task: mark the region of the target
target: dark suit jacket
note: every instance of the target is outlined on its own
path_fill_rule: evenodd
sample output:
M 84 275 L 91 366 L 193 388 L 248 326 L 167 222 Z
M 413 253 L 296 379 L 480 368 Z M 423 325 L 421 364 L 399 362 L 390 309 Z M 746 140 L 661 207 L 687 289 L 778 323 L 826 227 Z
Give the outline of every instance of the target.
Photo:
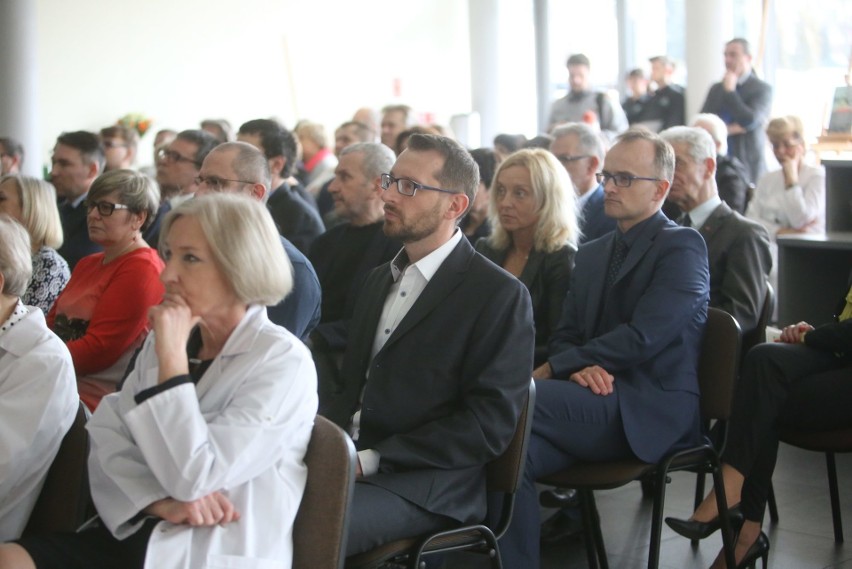
M 634 453 L 643 461 L 656 462 L 676 444 L 696 442 L 700 428 L 697 363 L 706 317 L 709 283 L 706 247 L 700 235 L 692 229 L 679 227 L 659 212 L 641 227 L 608 295 L 604 296 L 605 280 L 615 236 L 596 240 L 580 247 L 559 327 L 551 340 L 549 360 L 556 378 L 567 379 L 570 374 L 591 365 L 599 365 L 613 375 L 626 437 Z
M 570 244 L 565 244 L 561 249 L 550 253 L 532 250 L 519 279 L 528 288 L 531 299 L 536 332 L 535 341 L 535 363 L 542 363 L 546 358 L 548 343 L 551 335 L 558 325 L 562 312 L 562 307 L 570 282 L 576 248 Z M 497 265 L 502 266 L 505 261 L 507 250 L 495 250 L 486 239 L 480 239 L 476 244 L 476 250 Z
M 388 263 L 370 272 L 356 307 L 343 366 L 344 385 L 338 395 L 320 403 L 320 412 L 343 428 L 348 425 L 364 389 L 358 449 L 376 449 L 381 456 L 378 474 L 364 478 L 430 511 L 465 522 L 483 519 L 485 512 L 485 464 L 503 452 L 512 437 L 530 380 L 534 335 L 531 305 L 526 288 L 516 279 L 475 252 L 463 237 L 372 361 L 370 355 L 379 319 L 393 278 Z
M 813 348 L 824 351 L 831 351 L 846 364 L 852 363 L 852 319 L 837 321 L 825 324 L 816 328 L 805 335 L 805 344 Z M 852 277 L 851 275 L 845 292 L 836 309 L 836 318 L 840 316 L 847 303 L 846 299 L 852 286 Z
M 398 240 L 388 238 L 380 228 L 370 241 L 369 245 L 364 251 L 356 271 L 351 277 L 345 308 L 346 319 L 342 320 L 323 322 L 316 327 L 316 331 L 326 342 L 330 348 L 341 350 L 346 346 L 346 325 L 354 310 L 355 303 L 364 280 L 369 272 L 380 265 L 389 261 L 398 253 L 402 246 Z M 326 282 L 339 252 L 341 240 L 345 239 L 349 223 L 332 227 L 317 238 L 312 245 L 309 256 L 321 283 Z
M 61 224 L 63 231 L 63 245 L 56 251 L 67 261 L 70 270 L 73 270 L 79 260 L 86 256 L 101 251 L 102 247 L 92 242 L 89 238 L 87 223 L 87 210 L 84 199 L 75 209 L 65 202 L 59 206 Z
M 321 288 L 316 272 L 308 259 L 290 242 L 281 235 L 281 241 L 293 268 L 293 290 L 277 305 L 267 307 L 268 318 L 274 323 L 284 327 L 300 339 L 305 340 L 319 322 L 321 314 Z
M 765 171 L 764 154 L 764 142 L 766 137 L 764 129 L 769 117 L 772 101 L 772 87 L 767 83 L 757 78 L 753 71 L 747 80 L 733 92 L 726 92 L 721 82 L 714 84 L 709 91 L 701 112 L 717 114 L 728 124 L 736 123 L 746 129 L 745 133 L 728 137 L 728 155 L 736 157 L 746 166 L 750 175 L 749 182 L 755 183 Z
M 280 234 L 292 242 L 303 254 L 307 254 L 314 239 L 324 232 L 324 226 L 318 212 L 297 195 L 293 191 L 285 182 L 275 190 L 268 199 L 267 206 L 278 228 Z
M 762 225 L 735 212 L 723 202 L 711 214 L 699 230 L 707 245 L 710 275 L 710 296 L 709 305 L 726 311 L 738 321 L 744 335 L 755 328 L 763 305 L 772 262 L 768 233 Z
M 580 240 L 580 244 L 596 239 L 614 230 L 616 226 L 615 220 L 607 216 L 604 211 L 604 194 L 602 186 L 598 186 L 589 198 L 584 205 L 579 222 L 582 233 Z
M 736 157 L 720 154 L 717 158 L 717 167 L 715 177 L 720 198 L 735 211 L 744 215 L 747 202 L 749 180 L 750 174 L 741 161 Z

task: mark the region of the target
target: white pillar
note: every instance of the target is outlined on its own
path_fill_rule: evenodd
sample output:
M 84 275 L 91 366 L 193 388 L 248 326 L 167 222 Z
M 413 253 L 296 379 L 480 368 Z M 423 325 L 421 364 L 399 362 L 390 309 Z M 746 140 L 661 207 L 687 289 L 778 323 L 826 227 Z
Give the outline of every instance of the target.
M 42 177 L 42 150 L 39 136 L 38 89 L 37 3 L 30 0 L 1 0 L 0 6 L 0 75 L 3 79 L 3 87 L 0 91 L 0 136 L 9 136 L 18 140 L 23 144 L 25 152 L 24 174 Z
M 498 20 L 499 0 L 469 0 L 470 50 L 472 109 L 479 114 L 481 121 L 481 141 L 484 146 L 490 146 L 495 135 L 499 133 L 499 67 L 496 55 L 499 44 L 499 29 Z
M 721 80 L 724 70 L 724 61 L 723 52 L 725 42 L 733 38 L 733 0 L 691 0 L 686 2 L 685 13 L 686 23 L 686 67 L 688 74 L 686 90 L 686 116 L 688 123 L 694 115 L 700 111 L 709 89 L 713 84 Z

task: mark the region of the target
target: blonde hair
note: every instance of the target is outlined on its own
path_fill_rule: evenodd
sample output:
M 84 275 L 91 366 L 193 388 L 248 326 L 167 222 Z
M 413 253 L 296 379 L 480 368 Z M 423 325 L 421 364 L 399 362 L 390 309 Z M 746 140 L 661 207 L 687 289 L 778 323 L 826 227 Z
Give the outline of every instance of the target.
M 773 119 L 767 124 L 766 132 L 769 139 L 773 143 L 779 141 L 790 134 L 804 144 L 804 128 L 801 119 L 796 116 L 788 115 L 789 116 L 780 117 Z
M 24 227 L 7 215 L 0 215 L 0 272 L 3 276 L 4 282 L 2 293 L 7 296 L 20 297 L 25 293 L 28 283 L 32 275 L 32 260 L 29 235 Z
M 488 242 L 498 250 L 508 249 L 512 242 L 512 236 L 500 224 L 497 204 L 498 192 L 496 191 L 500 175 L 505 169 L 515 166 L 522 166 L 529 171 L 531 188 L 537 207 L 539 219 L 534 238 L 534 250 L 549 252 L 557 251 L 567 243 L 576 244 L 580 236 L 580 232 L 577 217 L 577 208 L 574 190 L 567 172 L 549 151 L 541 149 L 522 149 L 508 156 L 499 166 L 494 176 L 494 180 L 489 199 L 489 217 L 493 228 Z
M 181 217 L 192 217 L 197 220 L 214 256 L 214 260 L 240 301 L 249 304 L 274 305 L 281 301 L 293 288 L 292 269 L 269 211 L 258 201 L 244 195 L 224 193 L 218 193 L 195 198 L 182 203 L 165 217 L 162 227 L 159 248 L 164 253 L 169 232 L 174 222 Z
M 21 206 L 21 222 L 29 234 L 33 253 L 44 246 L 57 249 L 62 245 L 64 237 L 58 209 L 56 202 L 57 198 L 54 186 L 50 183 L 34 177 L 15 175 L 8 175 L 0 178 L 0 184 L 10 181 L 14 182 Z

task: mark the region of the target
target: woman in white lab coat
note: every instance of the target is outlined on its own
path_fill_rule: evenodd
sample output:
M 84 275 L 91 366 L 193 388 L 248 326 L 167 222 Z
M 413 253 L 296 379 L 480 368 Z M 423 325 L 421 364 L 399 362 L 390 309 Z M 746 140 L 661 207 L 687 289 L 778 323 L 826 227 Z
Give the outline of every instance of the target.
M 242 196 L 218 194 L 184 202 L 163 221 L 161 248 L 166 265 L 161 277 L 167 290 L 163 303 L 150 309 L 153 333 L 148 337 L 121 391 L 105 398 L 88 425 L 92 446 L 89 462 L 90 484 L 102 525 L 76 534 L 26 538 L 0 548 L 0 567 L 257 568 L 292 567 L 292 526 L 306 482 L 305 454 L 317 406 L 315 370 L 307 349 L 290 333 L 266 319 L 265 305 L 275 304 L 292 288 L 290 270 L 270 215 L 260 203 Z
M 63 342 L 47 327 L 43 313 L 39 308 L 25 305 L 20 298 L 25 292 L 32 273 L 30 239 L 25 228 L 5 215 L 0 215 L 0 541 L 19 537 L 27 522 L 50 466 L 59 448 L 62 438 L 72 424 L 79 404 L 72 360 Z

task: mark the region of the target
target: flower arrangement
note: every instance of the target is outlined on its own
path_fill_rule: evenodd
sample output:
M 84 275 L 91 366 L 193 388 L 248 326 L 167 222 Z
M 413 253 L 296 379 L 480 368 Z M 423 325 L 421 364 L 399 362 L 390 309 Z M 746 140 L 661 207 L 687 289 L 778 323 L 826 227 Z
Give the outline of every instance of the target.
M 152 124 L 152 120 L 139 113 L 130 113 L 118 119 L 118 124 L 122 125 L 122 126 L 136 130 L 140 137 L 144 136 Z

